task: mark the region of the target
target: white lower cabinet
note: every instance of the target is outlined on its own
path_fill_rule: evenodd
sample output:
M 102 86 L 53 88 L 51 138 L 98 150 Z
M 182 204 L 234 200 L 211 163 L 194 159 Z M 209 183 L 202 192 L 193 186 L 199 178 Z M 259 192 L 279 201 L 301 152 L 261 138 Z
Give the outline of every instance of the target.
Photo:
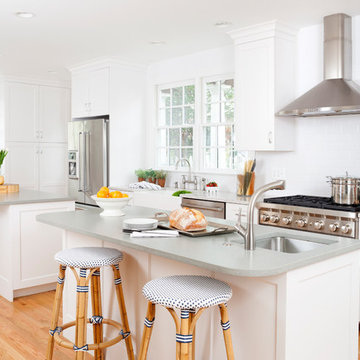
M 59 143 L 31 143 L 13 142 L 7 144 L 9 152 L 5 177 L 7 183 L 19 183 L 21 188 L 28 189 L 65 194 L 67 190 L 67 174 L 66 163 L 67 145 Z
M 43 213 L 67 211 L 74 210 L 74 202 L 70 201 L 64 201 L 62 202 L 38 203 L 4 206 L 0 206 L 1 221 L 0 222 L 2 230 L 0 240 L 0 246 L 2 250 L 0 254 L 1 265 L 0 268 L 0 295 L 11 301 L 15 297 L 48 290 L 55 288 L 58 271 L 58 265 L 54 259 L 54 254 L 62 249 L 63 234 L 63 230 L 36 221 L 36 216 Z
M 241 210 L 241 218 L 242 222 L 247 222 L 247 215 L 248 205 L 243 204 L 227 203 L 226 204 L 226 220 L 237 221 L 240 212 Z

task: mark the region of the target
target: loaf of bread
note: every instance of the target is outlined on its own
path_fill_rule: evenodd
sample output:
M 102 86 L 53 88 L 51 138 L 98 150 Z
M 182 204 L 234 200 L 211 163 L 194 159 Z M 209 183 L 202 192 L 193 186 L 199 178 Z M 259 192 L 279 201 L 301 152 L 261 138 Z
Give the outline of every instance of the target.
M 183 208 L 172 211 L 169 216 L 169 220 L 170 226 L 183 231 L 198 231 L 205 230 L 207 225 L 207 221 L 203 213 L 197 210 L 193 209 L 186 208 Z

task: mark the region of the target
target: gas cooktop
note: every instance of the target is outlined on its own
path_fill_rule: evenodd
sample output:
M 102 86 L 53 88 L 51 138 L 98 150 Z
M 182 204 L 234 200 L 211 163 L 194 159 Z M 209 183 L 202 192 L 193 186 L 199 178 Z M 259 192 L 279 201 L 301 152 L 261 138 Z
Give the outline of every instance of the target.
M 331 197 L 308 196 L 304 195 L 296 195 L 290 196 L 267 198 L 263 200 L 265 203 L 269 203 L 285 205 L 304 207 L 322 209 L 334 210 L 352 212 L 360 212 L 360 205 L 342 205 L 334 203 Z

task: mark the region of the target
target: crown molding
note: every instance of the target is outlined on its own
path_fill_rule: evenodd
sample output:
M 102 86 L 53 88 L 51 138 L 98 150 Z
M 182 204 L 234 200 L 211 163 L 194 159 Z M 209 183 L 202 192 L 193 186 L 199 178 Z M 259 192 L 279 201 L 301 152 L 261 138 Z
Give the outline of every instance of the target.
M 291 41 L 295 41 L 297 35 L 298 29 L 290 26 L 277 20 L 270 21 L 254 25 L 233 30 L 227 33 L 234 41 L 235 44 L 241 44 L 258 40 L 275 37 Z
M 16 82 L 20 83 L 36 85 L 49 86 L 60 87 L 69 88 L 71 87 L 71 83 L 70 81 L 60 80 L 51 80 L 40 78 L 34 77 L 5 75 L 1 75 L 3 76 L 0 76 L 0 81 L 3 82 Z
M 119 66 L 130 69 L 135 70 L 143 71 L 147 69 L 148 64 L 142 64 L 130 62 L 114 56 L 115 57 L 105 57 L 97 58 L 93 59 L 67 67 L 67 68 L 71 73 L 75 73 L 85 71 L 89 71 L 107 67 L 115 66 Z

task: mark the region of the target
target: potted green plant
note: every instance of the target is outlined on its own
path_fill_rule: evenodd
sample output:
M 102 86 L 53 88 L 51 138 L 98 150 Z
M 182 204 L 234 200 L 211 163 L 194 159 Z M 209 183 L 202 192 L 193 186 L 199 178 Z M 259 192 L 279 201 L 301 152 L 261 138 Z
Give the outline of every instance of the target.
M 8 153 L 8 151 L 4 149 L 0 150 L 0 185 L 3 185 L 4 183 L 4 175 L 3 177 L 2 172 L 1 168 L 3 164 L 4 160 Z
M 147 177 L 146 170 L 142 169 L 137 169 L 139 170 L 135 170 L 135 173 L 138 178 L 138 182 L 145 181 L 146 177 Z
M 148 169 L 147 172 L 147 181 L 151 183 L 156 183 L 156 172 L 152 169 Z
M 161 171 L 156 171 L 157 184 L 161 186 L 161 187 L 165 187 L 166 178 L 167 174 L 164 170 L 159 170 Z

